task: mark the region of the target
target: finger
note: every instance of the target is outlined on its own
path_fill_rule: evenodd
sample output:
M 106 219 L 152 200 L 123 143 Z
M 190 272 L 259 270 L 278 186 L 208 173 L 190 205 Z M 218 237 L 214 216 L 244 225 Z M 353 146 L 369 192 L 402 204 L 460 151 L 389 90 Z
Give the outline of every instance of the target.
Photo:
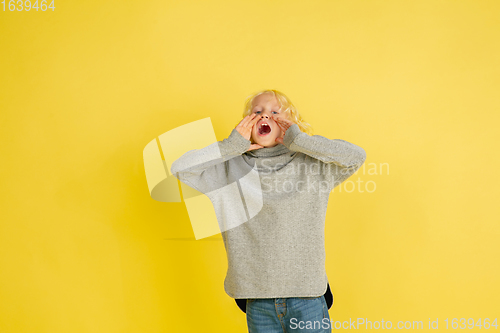
M 273 119 L 274 120 L 279 124 L 283 124 L 283 122 L 282 118 L 274 116 Z
M 273 117 L 280 120 L 281 121 L 288 122 L 292 122 L 284 116 L 278 115 L 273 115 Z
M 244 126 L 245 123 L 249 116 L 249 115 L 246 116 L 242 118 L 244 119 L 240 119 L 242 120 L 238 123 L 238 126 Z
M 283 122 L 279 121 L 275 122 L 277 123 L 279 127 L 283 130 L 286 130 L 285 124 Z
M 284 125 L 278 124 L 278 126 L 280 129 L 282 133 L 286 130 L 283 126 Z
M 254 118 L 257 114 L 255 113 L 251 113 L 253 114 L 250 114 L 246 117 L 248 117 L 244 124 L 243 125 L 243 126 L 248 127 L 248 125 Z
M 254 124 L 255 126 L 256 121 L 257 123 L 260 118 L 256 116 L 255 118 L 254 116 L 254 118 L 250 120 L 249 125 L 251 125 L 253 127 Z M 256 115 L 255 113 L 254 115 Z
M 284 122 L 280 122 L 277 124 L 281 126 L 281 129 L 282 127 L 285 131 L 286 130 L 292 125 L 289 123 Z
M 243 124 L 242 122 L 242 126 L 247 127 L 248 124 L 255 115 L 255 113 L 254 113 L 247 115 L 245 118 Z
M 289 120 L 283 118 L 279 118 L 278 117 L 277 122 L 284 124 L 290 125 L 292 122 Z
M 258 117 L 256 117 L 250 121 L 247 125 L 247 129 L 252 130 L 256 123 L 260 118 Z

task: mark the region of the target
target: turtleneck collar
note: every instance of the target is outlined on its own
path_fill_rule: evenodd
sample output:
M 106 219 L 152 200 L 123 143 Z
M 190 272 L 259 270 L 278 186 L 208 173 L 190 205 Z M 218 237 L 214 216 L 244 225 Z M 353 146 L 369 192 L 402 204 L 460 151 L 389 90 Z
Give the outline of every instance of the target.
M 285 145 L 281 144 L 277 144 L 276 146 L 270 147 L 261 148 L 245 152 L 245 155 L 246 154 L 253 157 L 269 157 L 281 155 L 291 152 Z

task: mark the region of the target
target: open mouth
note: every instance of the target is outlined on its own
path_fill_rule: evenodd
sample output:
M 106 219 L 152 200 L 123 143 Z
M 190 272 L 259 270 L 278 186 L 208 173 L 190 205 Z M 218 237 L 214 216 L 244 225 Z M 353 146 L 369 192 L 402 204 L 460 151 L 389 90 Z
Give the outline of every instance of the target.
M 258 129 L 258 134 L 262 136 L 264 136 L 270 133 L 271 131 L 271 127 L 266 123 L 261 123 Z

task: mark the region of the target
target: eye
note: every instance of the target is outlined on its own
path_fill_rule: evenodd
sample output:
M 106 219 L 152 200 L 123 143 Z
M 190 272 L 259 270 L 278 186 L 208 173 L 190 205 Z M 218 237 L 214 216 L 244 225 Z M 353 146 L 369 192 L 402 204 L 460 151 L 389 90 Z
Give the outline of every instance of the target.
M 261 112 L 262 111 L 257 111 L 254 113 L 258 113 L 257 114 Z
M 277 111 L 273 111 L 273 113 L 278 114 L 278 112 Z

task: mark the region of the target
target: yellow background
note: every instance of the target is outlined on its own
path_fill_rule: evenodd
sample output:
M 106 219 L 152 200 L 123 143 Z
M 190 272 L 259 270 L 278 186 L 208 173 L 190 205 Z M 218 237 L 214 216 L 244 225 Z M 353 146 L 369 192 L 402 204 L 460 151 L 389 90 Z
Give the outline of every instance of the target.
M 438 320 L 443 331 L 445 318 L 499 318 L 500 277 L 498 140 L 499 109 L 500 3 L 496 1 L 343 1 L 55 1 L 55 11 L 0 12 L 1 211 L 0 234 L 0 333 L 117 332 L 246 332 L 246 317 L 222 288 L 227 266 L 221 235 L 195 242 L 184 204 L 155 202 L 149 195 L 142 158 L 143 146 L 159 135 L 194 120 L 211 117 L 218 141 L 226 138 L 240 118 L 245 97 L 260 89 L 277 89 L 288 95 L 318 135 L 347 140 L 367 150 L 366 165 L 349 180 L 376 183 L 375 192 L 332 192 L 326 220 L 327 273 L 336 300 L 329 316 L 340 321 L 358 318 L 398 321 Z M 370 175 L 370 167 L 389 163 L 389 173 L 378 169 Z

